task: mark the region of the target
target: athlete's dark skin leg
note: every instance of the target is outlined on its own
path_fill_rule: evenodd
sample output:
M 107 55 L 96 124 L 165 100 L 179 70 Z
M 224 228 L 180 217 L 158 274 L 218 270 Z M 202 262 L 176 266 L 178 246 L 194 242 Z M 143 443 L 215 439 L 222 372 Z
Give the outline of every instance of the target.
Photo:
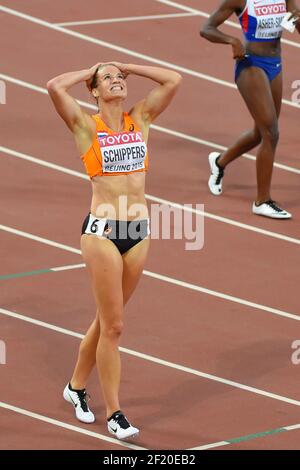
M 259 204 L 271 199 L 270 189 L 274 159 L 279 136 L 278 127 L 278 118 L 280 114 L 282 98 L 282 72 L 270 83 L 265 73 L 262 69 L 255 67 L 250 67 L 243 70 L 240 75 L 237 82 L 238 88 L 255 122 L 254 129 L 242 134 L 235 144 L 222 154 L 218 161 L 219 165 L 224 168 L 232 161 L 260 144 L 258 151 L 256 164 L 257 168 L 257 196 L 256 203 Z

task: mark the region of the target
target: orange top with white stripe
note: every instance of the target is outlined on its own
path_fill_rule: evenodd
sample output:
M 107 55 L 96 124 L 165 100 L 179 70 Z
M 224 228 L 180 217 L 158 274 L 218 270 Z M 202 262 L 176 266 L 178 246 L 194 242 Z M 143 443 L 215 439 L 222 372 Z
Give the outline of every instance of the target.
M 119 133 L 108 128 L 101 118 L 97 115 L 92 116 L 96 124 L 96 134 L 90 148 L 81 158 L 83 161 L 88 175 L 92 178 L 95 176 L 102 176 L 121 175 L 147 171 L 148 167 L 148 157 L 147 146 L 145 142 L 141 131 L 132 119 L 128 113 L 124 113 L 124 130 Z

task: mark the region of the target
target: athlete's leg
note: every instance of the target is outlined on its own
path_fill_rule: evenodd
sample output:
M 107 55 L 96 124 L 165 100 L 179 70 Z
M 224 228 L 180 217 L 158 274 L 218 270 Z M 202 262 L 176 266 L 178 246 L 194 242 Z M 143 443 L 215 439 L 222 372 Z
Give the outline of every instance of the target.
M 81 389 L 86 388 L 86 384 L 92 370 L 96 362 L 96 351 L 100 333 L 99 312 L 97 311 L 95 320 L 93 321 L 80 345 L 78 357 L 71 381 L 72 388 L 77 389 Z M 143 262 L 142 257 L 146 258 L 150 241 L 148 239 L 138 243 L 139 247 L 134 247 L 123 255 L 123 277 L 122 281 L 123 293 L 123 301 L 125 306 L 135 289 L 143 269 Z M 139 262 L 136 264 L 136 258 L 138 252 Z
M 142 274 L 142 273 L 146 260 L 150 244 L 150 240 L 151 239 L 147 238 L 140 242 L 123 255 L 123 276 L 122 280 L 123 292 L 124 306 L 127 303 L 134 291 Z
M 261 138 L 260 133 L 256 125 L 254 125 L 254 128 L 243 133 L 240 136 L 234 144 L 230 146 L 227 150 L 223 152 L 218 160 L 218 165 L 224 168 L 230 163 L 239 157 L 248 152 L 254 148 L 261 143 Z
M 97 311 L 96 317 L 90 326 L 85 336 L 80 344 L 77 361 L 74 370 L 72 377 L 70 382 L 73 389 L 80 390 L 86 388 L 87 381 L 94 366 L 96 362 L 96 350 L 99 339 L 100 333 L 100 329 L 99 316 Z
M 245 132 L 239 137 L 237 141 L 224 152 L 223 152 L 218 160 L 218 165 L 224 168 L 230 163 L 245 153 L 249 152 L 254 148 L 261 143 L 261 137 L 260 132 L 256 124 L 254 122 L 254 128 Z M 279 74 L 271 83 L 271 88 L 274 101 L 277 117 L 279 117 L 281 108 L 282 96 L 282 74 Z
M 257 153 L 257 197 L 256 201 L 258 204 L 271 199 L 270 190 L 273 166 L 276 148 L 279 139 L 278 122 L 278 102 L 275 106 L 273 95 L 278 95 L 278 88 L 280 88 L 281 80 L 279 76 L 274 81 L 272 89 L 268 79 L 264 71 L 256 67 L 250 67 L 243 70 L 238 79 L 237 84 L 240 92 L 255 122 L 261 136 L 262 141 Z
M 122 282 L 123 268 L 122 257 L 113 243 L 106 239 L 100 239 L 94 236 L 83 235 L 81 241 L 82 254 L 91 278 L 93 290 L 97 305 L 97 311 L 99 315 L 100 334 L 96 349 L 96 362 L 105 402 L 109 413 L 119 409 L 118 395 L 119 389 L 121 364 L 120 363 L 120 356 L 118 348 L 123 325 L 123 301 Z
M 282 104 L 283 86 L 283 76 L 281 72 L 271 83 L 271 90 L 276 111 L 277 117 L 279 120 L 281 109 Z
M 143 268 L 148 250 L 149 240 L 143 240 L 122 257 L 113 243 L 108 240 L 99 240 L 95 237 L 89 236 L 82 236 L 82 250 L 85 261 L 92 278 L 92 283 L 98 309 L 100 324 L 100 335 L 95 354 L 108 416 L 120 408 L 118 394 L 119 390 L 121 366 L 118 347 L 123 325 L 123 304 L 127 302 L 135 288 Z

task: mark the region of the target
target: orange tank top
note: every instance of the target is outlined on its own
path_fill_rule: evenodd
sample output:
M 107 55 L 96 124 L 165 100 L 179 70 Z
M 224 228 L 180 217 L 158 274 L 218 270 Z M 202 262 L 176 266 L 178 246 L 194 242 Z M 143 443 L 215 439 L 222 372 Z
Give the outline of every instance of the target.
M 99 176 L 121 175 L 139 172 L 145 172 L 148 168 L 148 156 L 147 147 L 141 131 L 131 118 L 128 113 L 124 113 L 124 130 L 120 133 L 110 130 L 97 114 L 92 116 L 96 124 L 96 134 L 90 148 L 81 158 L 83 160 L 87 173 L 90 177 Z

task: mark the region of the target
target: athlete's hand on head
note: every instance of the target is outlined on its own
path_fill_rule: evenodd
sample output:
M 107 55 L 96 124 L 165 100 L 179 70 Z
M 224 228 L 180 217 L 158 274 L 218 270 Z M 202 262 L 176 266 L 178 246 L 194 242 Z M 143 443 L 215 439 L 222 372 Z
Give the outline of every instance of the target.
M 102 62 L 99 62 L 92 66 L 91 68 L 87 69 L 87 75 L 86 84 L 89 89 L 92 82 L 94 75 L 99 67 L 100 67 L 101 63 Z
M 93 77 L 96 71 L 102 64 L 103 63 L 99 62 L 97 63 L 90 68 L 88 69 L 90 76 L 90 78 L 94 78 Z
M 240 60 L 245 58 L 246 52 L 245 46 L 243 44 L 238 38 L 233 38 L 232 42 L 231 43 L 233 54 L 233 58 L 237 60 Z
M 119 62 L 113 61 L 109 63 L 113 65 L 116 67 L 121 71 L 124 76 L 125 80 L 129 74 L 128 66 L 129 65 L 125 64 Z

